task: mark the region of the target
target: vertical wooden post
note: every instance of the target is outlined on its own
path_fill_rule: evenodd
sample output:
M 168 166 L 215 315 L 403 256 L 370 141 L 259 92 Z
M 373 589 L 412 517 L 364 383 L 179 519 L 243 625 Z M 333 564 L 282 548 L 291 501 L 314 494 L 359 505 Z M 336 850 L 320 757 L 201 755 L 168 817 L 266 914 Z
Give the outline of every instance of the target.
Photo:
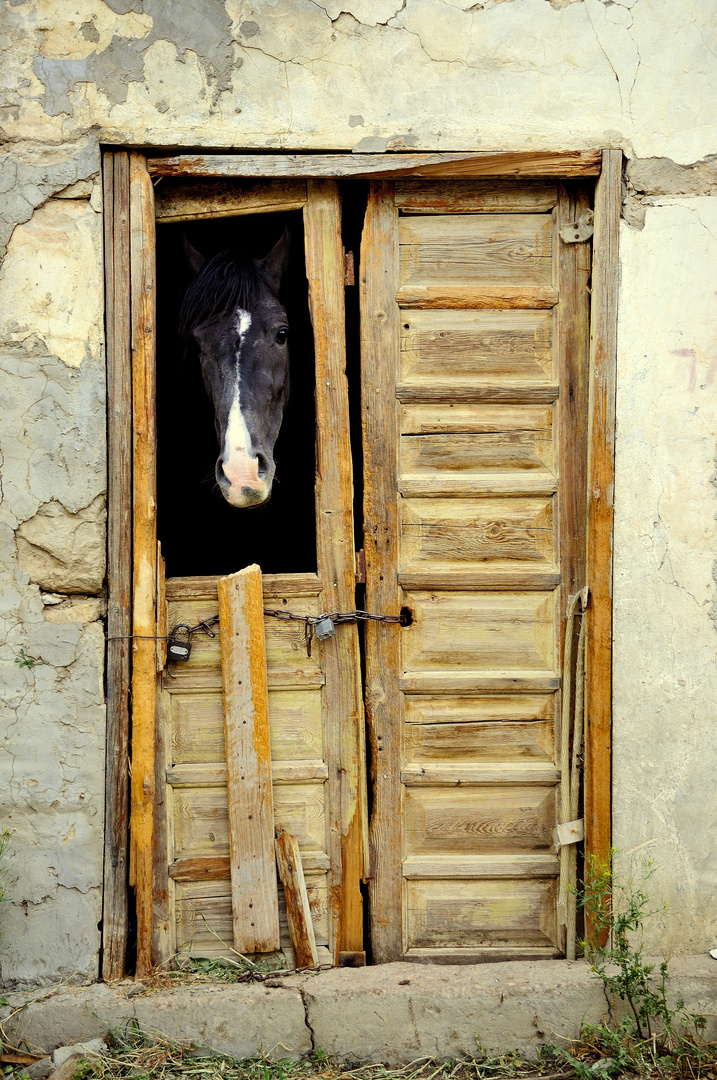
M 262 584 L 260 567 L 252 565 L 230 576 L 219 579 L 218 586 L 227 770 L 227 787 L 229 814 L 230 862 L 234 947 L 240 953 L 264 953 L 278 950 L 280 943 L 274 844 L 274 825 Z
M 156 588 L 157 584 L 155 362 L 156 334 L 155 237 L 153 188 L 144 156 L 133 152 L 130 156 L 130 247 L 131 269 L 134 468 L 133 477 L 134 547 L 133 554 L 134 595 L 133 610 L 132 733 L 131 829 L 134 846 L 137 925 L 137 978 L 145 976 L 152 964 L 153 879 L 153 829 L 155 765 L 156 653 Z
M 132 403 L 130 301 L 129 174 L 129 157 L 125 151 L 103 154 L 103 179 L 108 427 L 108 522 L 107 707 L 105 777 L 105 810 L 102 977 L 106 982 L 122 978 L 124 971 L 128 926 L 129 712 L 132 551 L 131 511 L 132 507 Z
M 604 865 L 610 857 L 611 835 L 611 715 L 612 693 L 612 605 L 616 367 L 617 353 L 618 251 L 622 155 L 620 150 L 604 150 L 602 156 L 602 170 L 596 186 L 591 316 L 587 563 L 590 594 L 586 667 L 586 758 L 585 809 L 586 855 Z
M 398 280 L 398 219 L 392 182 L 372 182 L 361 246 L 360 282 L 361 296 L 362 398 L 365 487 L 364 532 L 368 610 L 380 614 L 395 614 L 401 607 L 401 595 L 397 580 L 399 522 L 396 484 L 399 437 L 398 408 L 395 392 L 400 335 L 396 288 Z M 374 774 L 377 778 L 370 838 L 374 874 L 370 883 L 372 906 L 372 943 L 375 962 L 399 960 L 403 954 L 402 897 L 402 839 L 403 789 L 401 778 L 403 719 L 398 680 L 400 665 L 400 639 L 394 626 L 370 622 L 366 628 L 366 704 L 372 744 Z
M 340 195 L 334 180 L 308 180 L 307 189 L 308 201 L 304 212 L 306 267 L 316 360 L 316 409 L 321 420 L 317 432 L 317 549 L 319 574 L 322 582 L 322 603 L 327 611 L 351 611 L 355 606 L 355 571 L 353 517 L 353 488 L 345 366 L 344 259 L 341 238 Z M 359 679 L 360 663 L 356 625 L 343 625 L 334 637 L 320 643 L 331 712 L 325 724 L 328 759 L 335 763 L 328 778 L 329 850 L 332 868 L 341 868 L 340 889 L 330 888 L 329 899 L 336 961 L 342 951 L 363 951 L 363 918 L 360 882 L 365 872 L 365 836 L 366 828 L 364 728 Z

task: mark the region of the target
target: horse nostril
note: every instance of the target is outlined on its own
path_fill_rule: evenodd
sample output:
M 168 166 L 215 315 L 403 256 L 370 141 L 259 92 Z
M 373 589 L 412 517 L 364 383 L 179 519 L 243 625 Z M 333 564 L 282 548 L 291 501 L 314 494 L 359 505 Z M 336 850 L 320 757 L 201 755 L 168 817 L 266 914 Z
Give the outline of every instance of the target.
M 268 463 L 266 458 L 263 454 L 259 453 L 257 454 L 258 466 L 258 473 L 259 479 L 264 480 L 268 472 Z
M 230 486 L 230 482 L 224 471 L 222 459 L 221 457 L 217 459 L 215 466 L 215 478 L 218 484 L 223 487 L 227 487 Z

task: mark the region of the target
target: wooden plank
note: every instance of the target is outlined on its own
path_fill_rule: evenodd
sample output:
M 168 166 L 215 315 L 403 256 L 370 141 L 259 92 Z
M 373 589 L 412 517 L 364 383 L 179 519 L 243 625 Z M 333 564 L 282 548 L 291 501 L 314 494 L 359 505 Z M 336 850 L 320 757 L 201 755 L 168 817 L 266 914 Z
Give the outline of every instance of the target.
M 458 949 L 444 948 L 411 948 L 403 958 L 408 962 L 446 965 L 509 962 L 518 960 L 523 961 L 557 959 L 563 955 L 557 947 L 486 947 Z
M 619 273 L 618 250 L 622 154 L 620 150 L 607 150 L 603 152 L 602 171 L 595 191 L 595 221 L 591 308 L 588 480 L 587 577 L 591 592 L 588 610 L 588 637 L 586 667 L 586 701 L 585 854 L 601 866 L 608 863 L 611 843 L 611 716 L 612 694 L 612 552 L 614 489 L 614 460 L 618 282 Z
M 150 172 L 154 176 L 279 177 L 303 176 L 308 177 L 349 177 L 374 179 L 407 176 L 474 178 L 494 176 L 525 177 L 548 176 L 596 176 L 600 169 L 600 151 L 585 150 L 560 152 L 474 152 L 431 154 L 422 153 L 406 154 L 340 154 L 182 155 L 150 158 Z
M 202 856 L 193 858 L 179 858 L 169 866 L 169 876 L 177 882 L 216 881 L 230 880 L 230 860 L 228 856 Z M 325 872 L 329 870 L 330 864 L 328 856 L 321 852 L 311 852 L 303 851 L 302 856 L 302 864 L 305 872 L 314 871 Z
M 207 764 L 203 763 L 170 764 L 165 771 L 165 778 L 167 783 L 173 786 L 214 786 L 227 784 L 227 765 L 223 762 Z M 289 762 L 273 762 L 272 767 L 272 784 L 323 782 L 328 778 L 329 768 L 323 761 L 307 762 L 287 761 Z
M 410 725 L 435 725 L 448 724 L 452 726 L 463 723 L 508 724 L 550 720 L 551 724 L 555 714 L 555 694 L 534 693 L 499 694 L 491 697 L 480 692 L 472 696 L 464 695 L 454 698 L 422 696 L 410 697 L 405 702 L 405 722 Z
M 275 844 L 276 859 L 280 879 L 284 888 L 288 926 L 294 951 L 295 965 L 299 969 L 317 966 L 318 960 L 314 930 L 298 844 L 296 838 L 284 830 L 277 828 Z
M 102 978 L 109 982 L 123 977 L 128 930 L 129 794 L 129 714 L 132 563 L 130 523 L 132 510 L 132 407 L 129 203 L 129 159 L 126 152 L 103 154 L 103 173 L 108 423 L 108 488 L 107 525 L 108 559 L 107 668 L 104 865 L 102 933 L 103 951 Z
M 403 497 L 482 496 L 511 495 L 528 497 L 549 496 L 557 490 L 558 483 L 555 474 L 547 470 L 536 468 L 531 470 L 491 472 L 479 470 L 468 471 L 464 474 L 453 475 L 447 470 L 432 474 L 428 472 L 405 473 L 398 478 L 398 487 Z
M 487 380 L 510 387 L 515 381 L 527 387 L 553 380 L 552 331 L 552 317 L 549 311 L 491 310 L 476 311 L 466 310 L 417 310 L 406 314 L 402 321 L 401 344 L 401 382 L 405 385 L 438 382 L 444 383 L 476 381 L 479 385 Z
M 535 878 L 555 878 L 558 867 L 558 860 L 554 854 L 524 854 L 492 855 L 452 855 L 408 856 L 403 863 L 403 878 L 414 879 L 439 879 L 518 878 L 522 877 Z
M 453 435 L 494 433 L 498 434 L 536 432 L 543 438 L 551 439 L 553 424 L 552 409 L 546 406 L 527 404 L 497 406 L 488 404 L 481 406 L 466 407 L 462 402 L 454 402 L 452 406 L 406 406 L 401 409 L 401 434 L 406 435 L 436 434 L 449 433 Z
M 316 574 L 298 574 L 262 575 L 262 590 L 265 598 L 319 595 L 322 590 L 322 582 Z M 192 576 L 188 577 L 170 578 L 166 582 L 167 600 L 172 602 L 184 600 L 216 600 L 218 576 Z
M 264 641 L 263 604 L 260 568 L 254 565 L 218 581 L 218 596 L 222 646 L 221 657 L 224 703 L 234 948 L 241 953 L 267 953 L 279 948 L 278 905 L 274 864 L 274 821 L 268 711 L 268 695 Z
M 156 188 L 156 218 L 158 223 L 194 221 L 259 213 L 285 212 L 302 208 L 306 201 L 306 181 L 298 179 L 280 179 L 271 181 L 245 182 L 235 180 L 215 181 L 204 179 L 196 179 L 172 181 L 167 179 Z
M 346 366 L 344 298 L 344 256 L 341 235 L 341 209 L 338 185 L 332 180 L 308 180 L 307 189 L 308 201 L 304 212 L 306 269 L 316 362 L 317 461 L 316 490 L 317 556 L 324 611 L 346 611 L 355 608 L 355 573 L 353 513 L 353 485 Z M 326 677 L 326 756 L 331 766 L 327 787 L 332 884 L 330 891 L 333 951 L 337 961 L 339 952 L 363 950 L 363 910 L 360 882 L 366 871 L 366 819 L 364 725 L 359 679 L 360 663 L 357 628 L 354 623 L 341 627 L 335 636 L 321 643 L 322 666 Z
M 520 286 L 506 285 L 464 285 L 450 282 L 425 284 L 411 282 L 400 287 L 395 296 L 402 309 L 424 308 L 461 309 L 545 309 L 554 307 L 558 301 L 558 291 L 551 285 Z
M 379 614 L 395 614 L 401 608 L 401 595 L 396 579 L 400 523 L 396 487 L 399 416 L 393 389 L 399 368 L 399 313 L 394 296 L 398 273 L 398 214 L 393 201 L 393 185 L 388 182 L 371 183 L 362 241 L 360 271 L 362 366 L 362 410 L 364 458 L 364 542 L 366 562 L 366 602 L 369 610 Z M 397 626 L 370 622 L 366 628 L 366 704 L 374 765 L 374 803 L 370 837 L 373 871 L 369 885 L 371 901 L 371 928 L 374 962 L 382 963 L 400 959 L 403 953 L 402 926 L 401 824 L 403 812 L 403 788 L 399 779 L 402 756 L 402 704 L 396 677 L 401 665 L 400 631 Z
M 505 284 L 513 288 L 536 288 L 552 284 L 552 219 L 550 214 L 491 215 L 462 215 L 410 216 L 399 218 L 399 281 L 401 287 L 428 285 L 465 288 Z
M 432 762 L 410 762 L 404 765 L 401 771 L 402 782 L 407 785 L 457 786 L 462 785 L 507 784 L 541 784 L 555 785 L 560 780 L 560 771 L 554 764 L 541 762 L 514 762 L 504 761 L 499 764 L 491 763 L 457 763 L 453 761 Z
M 414 180 L 396 181 L 395 190 L 395 203 L 402 213 L 421 214 L 513 213 L 530 213 L 550 211 L 557 201 L 557 183 L 548 181 L 518 182 L 507 180 Z
M 558 571 L 546 569 L 506 568 L 499 569 L 481 568 L 470 569 L 450 566 L 436 567 L 428 570 L 412 569 L 399 571 L 398 582 L 405 589 L 428 589 L 440 591 L 463 589 L 486 589 L 512 591 L 516 589 L 526 590 L 544 590 L 552 588 L 560 584 L 561 576 Z
M 399 689 L 405 693 L 464 694 L 480 692 L 511 691 L 525 692 L 557 690 L 560 686 L 560 677 L 552 670 L 523 671 L 512 669 L 508 671 L 498 671 L 461 669 L 448 672 L 440 671 L 407 672 L 399 678 Z
M 559 447 L 560 496 L 561 640 L 563 648 L 568 597 L 576 593 L 586 584 L 585 573 L 587 458 L 589 347 L 589 312 L 590 296 L 588 285 L 591 266 L 590 243 L 566 243 L 560 239 L 559 230 L 589 209 L 589 190 L 583 185 L 562 183 L 559 187 L 559 199 L 555 214 L 554 235 L 560 296 L 560 303 L 557 309 L 557 359 L 561 391 L 557 406 L 557 421 L 561 436 Z
M 406 885 L 406 911 L 408 950 L 429 948 L 460 949 L 483 947 L 493 944 L 501 948 L 528 947 L 555 948 L 555 915 L 554 886 L 551 881 L 537 878 L 517 878 L 509 886 L 506 880 L 407 880 Z
M 405 798 L 405 855 L 514 854 L 552 851 L 552 831 L 556 823 L 555 786 L 530 784 L 517 785 L 495 783 L 490 785 L 452 788 L 426 785 L 414 785 L 407 788 Z
M 135 877 L 137 924 L 137 951 L 136 974 L 139 979 L 147 974 L 152 963 L 153 887 L 153 860 L 156 680 L 156 591 L 157 575 L 156 496 L 156 374 L 155 370 L 156 322 L 155 243 L 153 190 L 144 155 L 133 152 L 130 156 L 130 244 L 131 272 L 134 459 L 133 482 L 133 626 L 132 709 L 132 786 L 131 825 L 135 856 Z
M 430 766 L 449 762 L 455 765 L 513 763 L 553 765 L 555 758 L 554 724 L 552 720 L 521 722 L 490 722 L 480 719 L 474 720 L 462 719 L 458 722 L 426 723 L 408 723 L 406 729 L 406 756 L 412 769 L 427 762 Z M 470 716 L 470 703 L 461 702 L 462 710 L 456 713 L 461 717 Z
M 412 383 L 396 385 L 396 396 L 401 402 L 438 403 L 448 404 L 458 401 L 465 403 L 537 403 L 551 402 L 557 399 L 559 390 L 557 383 L 532 384 L 516 381 L 509 384 L 484 381 L 480 383 L 463 381 L 448 384 L 437 381 L 432 382 L 415 380 Z

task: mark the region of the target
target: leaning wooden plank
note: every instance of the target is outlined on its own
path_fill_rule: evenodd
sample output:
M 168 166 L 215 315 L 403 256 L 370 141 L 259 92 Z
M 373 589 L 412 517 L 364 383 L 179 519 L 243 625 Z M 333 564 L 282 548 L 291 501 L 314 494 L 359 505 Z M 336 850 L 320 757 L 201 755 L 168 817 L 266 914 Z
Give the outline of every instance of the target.
M 321 601 L 324 611 L 351 611 L 355 605 L 355 585 L 352 470 L 346 373 L 344 309 L 344 261 L 341 234 L 341 210 L 338 186 L 333 180 L 310 180 L 307 184 L 308 201 L 304 212 L 306 264 L 315 350 L 317 415 L 320 419 L 317 447 L 316 487 L 318 572 L 323 586 Z M 364 727 L 359 681 L 360 661 L 356 624 L 340 626 L 335 636 L 321 643 L 322 667 L 326 676 L 325 710 L 326 754 L 331 766 L 328 779 L 329 840 L 333 879 L 330 894 L 333 948 L 336 961 L 341 951 L 363 950 L 363 914 L 360 881 L 367 868 Z
M 156 217 L 158 222 L 181 222 L 242 215 L 254 213 L 281 212 L 302 208 L 306 201 L 306 181 L 301 179 L 281 179 L 270 181 L 241 181 L 235 180 L 213 181 L 207 178 L 163 182 L 156 190 Z
M 317 966 L 318 960 L 314 930 L 297 838 L 281 828 L 277 828 L 275 844 L 276 860 L 280 879 L 285 890 L 287 920 L 293 948 L 295 965 L 298 969 Z
M 156 655 L 156 486 L 155 353 L 156 331 L 155 244 L 153 190 L 144 155 L 132 153 L 130 157 L 130 229 L 134 454 L 133 489 L 134 534 L 133 561 L 134 596 L 133 611 L 132 732 L 132 783 L 131 824 L 134 845 L 137 924 L 137 951 L 136 976 L 146 975 L 152 964 L 154 785 L 155 757 Z
M 230 861 L 234 947 L 240 953 L 268 953 L 280 948 L 277 886 L 274 859 L 274 825 L 261 571 L 256 564 L 218 581 L 218 600 L 221 636 L 221 658 L 224 707 L 229 815 Z
M 129 712 L 132 556 L 130 528 L 132 500 L 132 451 L 130 287 L 129 266 L 129 158 L 127 152 L 106 153 L 103 158 L 105 233 L 108 427 L 108 531 L 107 695 L 104 888 L 103 895 L 103 980 L 110 981 L 123 977 L 127 941 L 129 784 Z
M 587 578 L 590 588 L 586 674 L 586 737 L 585 822 L 586 854 L 600 864 L 608 863 L 611 842 L 611 823 L 612 561 L 618 278 L 618 248 L 622 151 L 606 149 L 603 153 L 603 167 L 595 191 L 595 221 L 591 308 L 588 492 Z
M 526 177 L 531 176 L 582 176 L 597 175 L 600 168 L 600 150 L 559 152 L 495 153 L 486 152 L 432 154 L 426 153 L 400 154 L 289 154 L 267 155 L 185 155 L 152 158 L 150 166 L 152 176 L 281 177 L 301 176 L 310 177 L 388 178 L 401 176 L 475 178 L 490 176 Z

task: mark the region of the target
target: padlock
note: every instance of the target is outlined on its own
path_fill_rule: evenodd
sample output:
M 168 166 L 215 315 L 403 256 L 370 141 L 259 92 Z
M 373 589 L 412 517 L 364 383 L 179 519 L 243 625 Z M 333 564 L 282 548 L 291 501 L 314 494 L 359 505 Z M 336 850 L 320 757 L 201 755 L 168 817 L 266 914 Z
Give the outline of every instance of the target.
M 173 628 L 168 637 L 168 659 L 171 661 L 186 661 L 189 659 L 192 647 L 190 626 L 183 624 L 179 624 Z M 186 636 L 180 634 L 181 630 L 185 632 Z
M 320 642 L 335 635 L 335 627 L 333 622 L 329 616 L 324 614 L 320 616 L 315 626 L 315 636 Z

